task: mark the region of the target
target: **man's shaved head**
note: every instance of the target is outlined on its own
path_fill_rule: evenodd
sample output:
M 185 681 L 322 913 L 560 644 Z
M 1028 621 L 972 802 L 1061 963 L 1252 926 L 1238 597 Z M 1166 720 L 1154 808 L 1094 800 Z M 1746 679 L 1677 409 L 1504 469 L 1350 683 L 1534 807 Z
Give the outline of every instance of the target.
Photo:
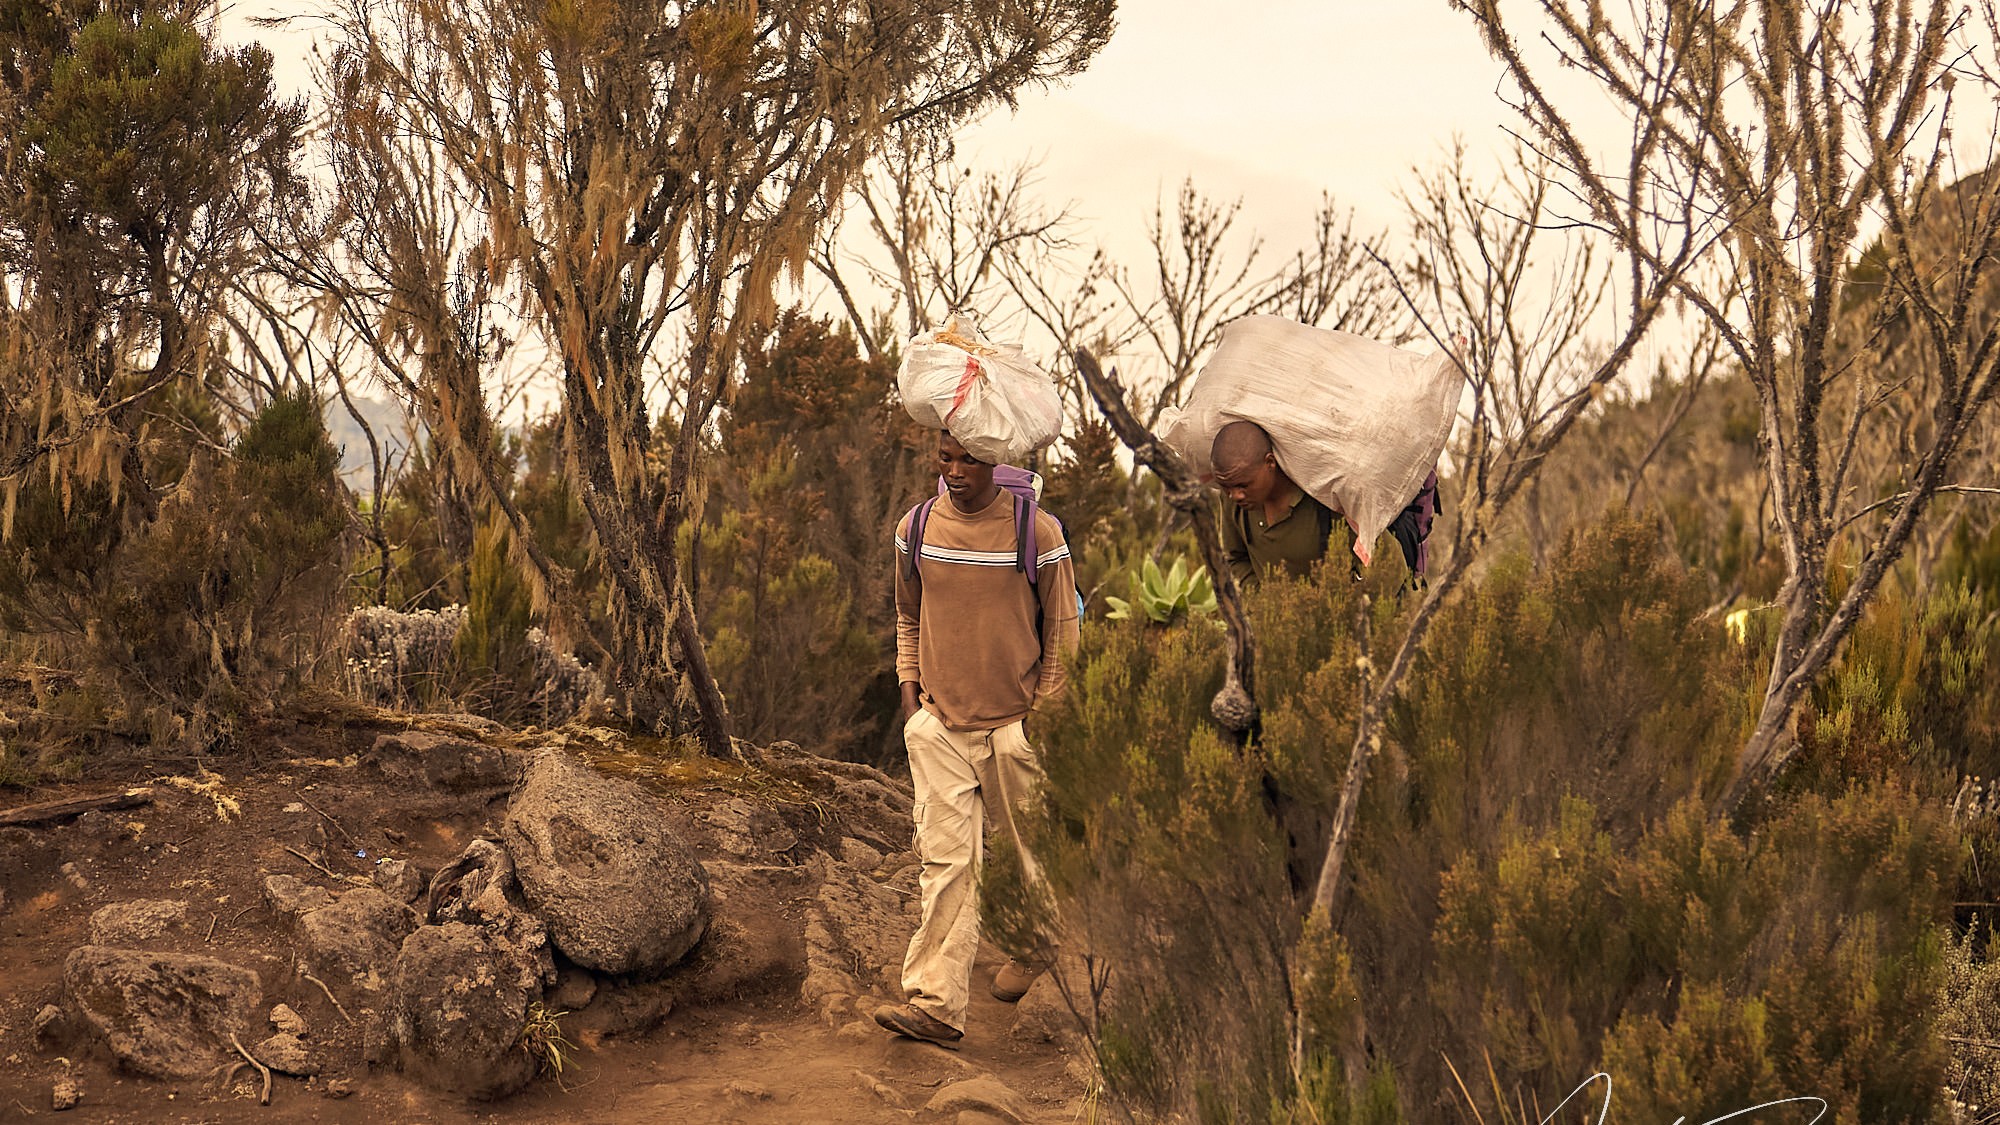
M 1251 467 L 1273 451 L 1269 435 L 1260 426 L 1248 421 L 1238 420 L 1226 424 L 1217 433 L 1212 443 L 1211 458 L 1214 469 L 1219 472 Z

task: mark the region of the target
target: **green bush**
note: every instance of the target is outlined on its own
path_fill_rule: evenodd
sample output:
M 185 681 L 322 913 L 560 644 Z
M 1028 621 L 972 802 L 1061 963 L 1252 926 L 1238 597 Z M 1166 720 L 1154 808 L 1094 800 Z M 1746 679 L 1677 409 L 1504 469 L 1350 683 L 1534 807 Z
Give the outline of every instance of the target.
M 347 515 L 335 472 L 337 460 L 311 399 L 285 396 L 267 405 L 236 440 L 227 458 L 198 454 L 151 521 L 141 521 L 100 486 L 63 499 L 54 488 L 30 486 L 0 566 L 0 620 L 9 631 L 43 637 L 101 689 L 108 702 L 100 724 L 119 732 L 162 740 L 218 738 L 247 710 L 263 707 L 311 677 L 338 607 Z
M 1705 819 L 1756 713 L 1765 672 L 1758 646 L 1734 644 L 1709 608 L 1713 585 L 1662 543 L 1656 523 L 1615 514 L 1552 551 L 1545 571 L 1503 556 L 1443 610 L 1394 707 L 1351 851 L 1339 933 L 1307 933 L 1297 893 L 1316 867 L 1351 742 L 1361 679 L 1352 626 L 1367 612 L 1377 654 L 1397 643 L 1414 602 L 1395 599 L 1386 570 L 1356 588 L 1337 567 L 1308 582 L 1266 582 L 1248 603 L 1258 636 L 1262 739 L 1242 749 L 1219 736 L 1204 713 L 1223 671 L 1219 641 L 1205 630 L 1113 623 L 1088 631 L 1070 697 L 1045 728 L 1051 797 L 1033 835 L 1069 951 L 1108 969 L 1108 987 L 1082 998 L 1108 1090 L 1142 1112 L 1210 1121 L 1436 1120 L 1454 1112 L 1510 1121 L 1526 1106 L 1552 1107 L 1600 1068 L 1613 1073 L 1621 1118 L 1696 1120 L 1790 1094 L 1824 1097 L 1847 1121 L 1940 1120 L 1946 1061 L 1936 1017 L 1963 844 L 1942 803 L 1907 783 L 1799 787 L 1774 804 L 1748 838 Z M 1461 1090 L 1446 1059 L 1485 1079 Z M 1932 622 L 1956 621 L 1945 598 Z

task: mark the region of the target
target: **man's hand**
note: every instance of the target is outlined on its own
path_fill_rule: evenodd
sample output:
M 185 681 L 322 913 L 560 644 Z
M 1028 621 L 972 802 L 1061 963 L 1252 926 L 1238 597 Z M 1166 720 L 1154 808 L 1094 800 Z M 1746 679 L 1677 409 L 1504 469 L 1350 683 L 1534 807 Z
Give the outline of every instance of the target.
M 920 693 L 920 685 L 914 681 L 904 681 L 900 684 L 902 707 L 902 718 L 906 722 L 912 717 L 921 706 Z

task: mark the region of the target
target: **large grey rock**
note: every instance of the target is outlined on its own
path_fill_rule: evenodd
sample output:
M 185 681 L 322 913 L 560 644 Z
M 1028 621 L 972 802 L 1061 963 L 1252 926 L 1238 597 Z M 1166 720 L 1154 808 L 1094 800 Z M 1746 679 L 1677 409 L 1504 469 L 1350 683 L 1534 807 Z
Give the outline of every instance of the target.
M 392 964 L 405 937 L 418 926 L 417 914 L 406 905 L 373 888 L 356 888 L 345 893 L 336 901 L 303 914 L 297 922 L 301 957 L 319 976 L 350 980 L 363 990 L 374 991 L 382 987 L 385 969 Z
M 214 959 L 191 955 L 137 951 L 89 945 L 74 950 L 65 961 L 63 986 L 83 1026 L 102 1039 L 123 1065 L 136 1072 L 166 1080 L 203 1076 L 234 1053 L 229 1043 L 230 1034 L 245 1035 L 262 998 L 261 980 L 255 972 Z
M 556 947 L 579 965 L 609 973 L 651 975 L 669 968 L 701 939 L 708 921 L 706 876 L 700 864 L 682 845 L 653 798 L 631 782 L 604 777 L 552 748 L 538 752 L 514 794 L 502 827 L 527 906 L 547 924 Z
M 504 788 L 515 783 L 520 772 L 520 759 L 512 751 L 449 735 L 418 731 L 409 731 L 379 736 L 365 759 L 389 778 L 420 782 L 431 788 L 455 791 Z
M 179 900 L 135 900 L 107 905 L 94 912 L 90 920 L 90 945 L 124 946 L 149 942 L 166 934 L 169 930 L 185 928 L 189 903 Z
M 534 960 L 499 934 L 483 927 L 458 922 L 420 928 L 406 939 L 395 964 L 387 1037 L 400 1067 L 418 1081 L 447 1092 L 482 1100 L 504 1097 L 524 1087 L 535 1075 L 538 1063 L 517 1044 L 531 1005 L 542 997 L 542 973 Z

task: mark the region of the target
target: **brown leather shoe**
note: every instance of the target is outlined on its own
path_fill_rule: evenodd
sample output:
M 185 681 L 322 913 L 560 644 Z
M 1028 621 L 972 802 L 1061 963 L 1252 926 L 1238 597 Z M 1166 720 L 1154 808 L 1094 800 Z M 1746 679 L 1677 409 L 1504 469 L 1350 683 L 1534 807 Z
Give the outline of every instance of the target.
M 874 1010 L 873 1019 L 883 1028 L 901 1036 L 932 1043 L 953 1050 L 959 1049 L 962 1032 L 939 1020 L 911 1004 L 883 1005 Z
M 1010 959 L 1006 965 L 996 972 L 989 989 L 990 993 L 995 999 L 1008 1003 L 1015 1003 L 1022 999 L 1034 982 L 1047 972 L 1047 964 L 1036 966 Z

